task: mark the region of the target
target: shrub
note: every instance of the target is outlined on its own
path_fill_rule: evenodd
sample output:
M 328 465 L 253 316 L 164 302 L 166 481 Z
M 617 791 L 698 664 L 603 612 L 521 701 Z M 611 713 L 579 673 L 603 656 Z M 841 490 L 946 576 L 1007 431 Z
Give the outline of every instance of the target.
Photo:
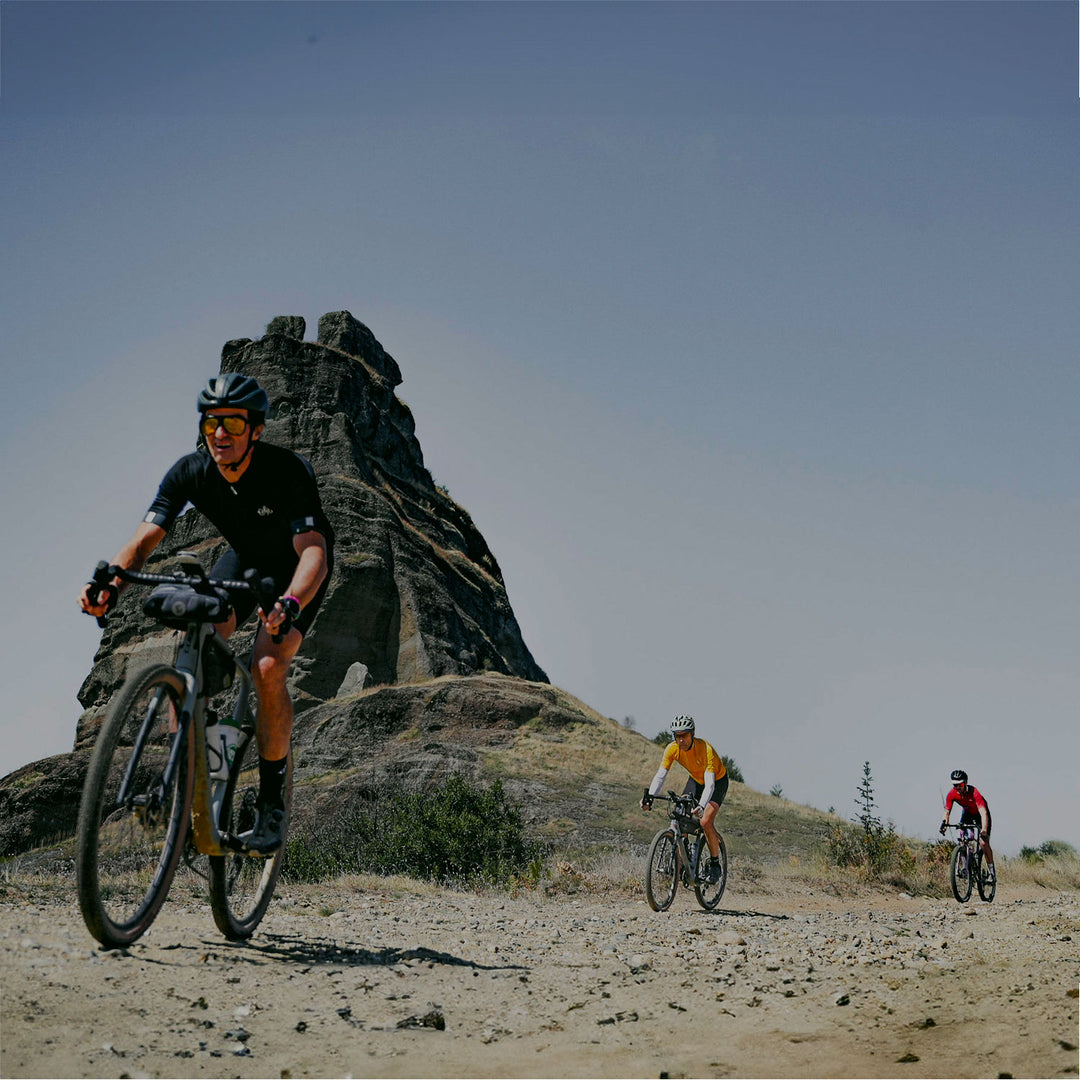
M 722 754 L 721 759 L 725 766 L 728 777 L 733 782 L 745 783 L 744 777 L 741 769 L 733 758 Z
M 670 731 L 666 729 L 663 729 L 654 736 L 652 741 L 659 746 L 665 747 L 672 741 Z
M 1065 857 L 1076 857 L 1076 850 L 1072 845 L 1064 841 L 1051 839 L 1043 842 L 1037 848 L 1023 847 L 1020 852 L 1020 857 L 1027 862 L 1040 863 L 1048 858 Z
M 334 818 L 318 820 L 288 839 L 283 873 L 295 880 L 314 882 L 349 873 L 403 874 L 439 882 L 506 883 L 521 875 L 538 873 L 541 845 L 527 836 L 520 810 L 507 798 L 499 780 L 485 790 L 457 773 L 442 784 L 424 791 L 387 790 L 377 794 L 364 804 Z
M 884 824 L 876 812 L 876 804 L 870 762 L 864 762 L 862 779 L 857 789 L 856 805 L 860 807 L 854 826 L 843 823 L 831 824 L 825 844 L 826 858 L 837 866 L 861 868 L 868 878 L 887 880 L 902 883 L 914 873 L 918 861 L 915 851 L 897 834 L 893 823 Z M 945 842 L 944 847 L 946 861 L 952 845 Z M 928 857 L 934 855 L 933 845 L 926 845 Z

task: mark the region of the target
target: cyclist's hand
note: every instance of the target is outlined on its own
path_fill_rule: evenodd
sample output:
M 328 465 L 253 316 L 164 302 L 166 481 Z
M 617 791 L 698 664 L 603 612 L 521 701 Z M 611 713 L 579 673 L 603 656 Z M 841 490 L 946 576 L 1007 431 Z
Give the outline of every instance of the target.
M 943 821 L 940 826 L 939 830 L 940 834 L 944 836 L 947 831 L 947 823 Z
M 280 601 L 277 601 L 268 613 L 259 608 L 259 617 L 268 632 L 274 635 L 284 636 L 289 630 L 291 626 L 291 617 Z
M 264 612 L 260 607 L 260 618 L 275 641 L 279 641 L 288 634 L 295 620 L 300 613 L 300 606 L 298 600 L 292 596 L 286 596 L 278 599 L 269 613 Z
M 651 797 L 645 796 L 647 797 L 643 797 L 640 803 L 641 808 L 647 811 L 651 810 L 653 801 Z
M 79 604 L 82 611 L 91 616 L 102 618 L 108 614 L 116 604 L 118 597 L 118 589 L 113 585 L 100 586 L 94 582 L 89 582 L 83 588 L 79 596 Z
M 699 806 L 695 806 L 692 811 L 692 816 L 696 819 L 700 820 L 703 815 L 703 808 Z

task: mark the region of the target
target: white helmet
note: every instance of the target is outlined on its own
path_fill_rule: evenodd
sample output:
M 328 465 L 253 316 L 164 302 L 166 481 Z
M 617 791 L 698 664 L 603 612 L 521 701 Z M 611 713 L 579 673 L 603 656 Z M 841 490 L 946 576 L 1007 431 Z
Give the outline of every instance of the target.
M 693 716 L 679 715 L 674 718 L 670 725 L 670 731 L 673 736 L 683 732 L 693 732 L 695 728 L 695 722 Z

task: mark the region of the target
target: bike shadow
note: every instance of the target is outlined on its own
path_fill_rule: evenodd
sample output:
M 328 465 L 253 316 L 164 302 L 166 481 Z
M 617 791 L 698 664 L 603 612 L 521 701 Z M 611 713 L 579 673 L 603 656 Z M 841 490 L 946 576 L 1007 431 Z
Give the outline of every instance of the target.
M 485 964 L 467 958 L 425 947 L 372 949 L 291 935 L 262 933 L 257 939 L 244 942 L 218 942 L 215 947 L 228 949 L 232 961 L 259 963 L 261 958 L 272 958 L 300 964 L 387 967 L 409 962 L 416 962 L 469 968 L 480 971 L 529 970 L 526 965 L 513 963 Z
M 780 913 L 767 912 L 750 909 L 722 909 L 718 908 L 711 911 L 694 911 L 693 914 L 703 917 L 714 916 L 743 917 L 750 918 L 769 919 L 777 921 L 787 920 L 790 916 Z

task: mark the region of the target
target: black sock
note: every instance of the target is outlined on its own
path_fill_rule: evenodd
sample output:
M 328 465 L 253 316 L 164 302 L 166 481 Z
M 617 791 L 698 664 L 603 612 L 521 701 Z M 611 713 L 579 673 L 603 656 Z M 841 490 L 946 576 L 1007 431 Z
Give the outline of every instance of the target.
M 269 806 L 284 806 L 283 790 L 287 769 L 287 757 L 277 761 L 268 761 L 260 756 L 259 762 L 260 780 L 260 801 Z

